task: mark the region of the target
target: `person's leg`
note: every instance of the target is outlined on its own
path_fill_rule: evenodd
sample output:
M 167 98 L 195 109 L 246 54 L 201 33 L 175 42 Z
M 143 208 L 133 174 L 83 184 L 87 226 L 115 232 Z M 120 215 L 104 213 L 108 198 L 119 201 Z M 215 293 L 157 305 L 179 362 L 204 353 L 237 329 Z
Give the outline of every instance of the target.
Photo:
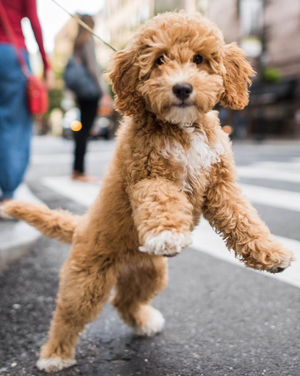
M 25 84 L 26 86 L 26 80 L 21 70 L 14 51 L 13 47 L 9 45 L 0 45 L 0 177 L 1 199 L 4 200 L 12 198 L 15 190 L 22 181 L 25 172 L 28 165 L 30 148 L 32 118 L 27 108 Z M 29 57 L 25 54 L 27 61 Z
M 78 102 L 81 113 L 81 118 L 82 128 L 80 131 L 74 132 L 75 146 L 75 154 L 74 165 L 73 170 L 80 175 L 80 174 L 84 174 L 85 170 L 85 156 L 86 150 L 87 140 L 89 136 L 89 133 L 97 114 L 98 103 L 98 99 L 88 101 L 79 99 Z

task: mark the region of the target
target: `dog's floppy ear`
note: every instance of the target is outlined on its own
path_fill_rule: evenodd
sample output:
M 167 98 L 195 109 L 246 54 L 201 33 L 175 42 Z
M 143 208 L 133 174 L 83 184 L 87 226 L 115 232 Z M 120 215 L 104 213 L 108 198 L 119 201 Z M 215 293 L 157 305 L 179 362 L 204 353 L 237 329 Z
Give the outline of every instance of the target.
M 230 107 L 233 109 L 242 109 L 248 104 L 249 100 L 249 96 L 248 87 L 251 83 L 250 77 L 254 77 L 255 73 L 248 61 L 246 59 L 246 54 L 242 49 L 238 47 L 236 43 L 232 43 L 224 46 L 224 52 L 223 63 L 225 67 L 225 72 L 223 77 L 225 90 L 221 98 L 221 104 L 225 107 Z
M 137 49 L 132 43 L 124 49 L 115 53 L 112 59 L 110 67 L 107 76 L 112 84 L 112 91 L 116 94 L 115 103 L 117 110 L 121 113 L 127 115 L 132 115 L 138 113 L 144 105 L 144 101 L 137 91 L 137 86 L 139 78 L 139 72 L 140 70 L 137 64 Z

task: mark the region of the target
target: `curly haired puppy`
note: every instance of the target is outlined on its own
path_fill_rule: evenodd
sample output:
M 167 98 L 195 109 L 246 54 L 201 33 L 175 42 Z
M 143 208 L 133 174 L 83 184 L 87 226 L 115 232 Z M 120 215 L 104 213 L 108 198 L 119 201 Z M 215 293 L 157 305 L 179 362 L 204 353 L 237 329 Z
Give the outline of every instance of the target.
M 125 115 L 119 131 L 116 150 L 98 197 L 85 216 L 77 217 L 62 211 L 51 211 L 47 207 L 15 202 L 6 203 L 4 210 L 7 214 L 26 220 L 46 235 L 72 244 L 71 254 L 62 269 L 56 310 L 52 321 L 48 340 L 41 350 L 38 366 L 42 370 L 53 371 L 74 365 L 75 347 L 79 334 L 87 323 L 96 318 L 113 286 L 115 290 L 112 302 L 123 320 L 139 334 L 150 336 L 163 330 L 164 320 L 162 314 L 148 304 L 167 285 L 167 256 L 173 256 L 192 243 L 191 232 L 202 214 L 223 237 L 227 245 L 246 266 L 275 273 L 288 268 L 294 256 L 275 240 L 236 184 L 236 175 L 230 142 L 220 126 L 217 112 L 211 110 L 219 102 L 234 109 L 241 109 L 248 104 L 248 85 L 254 73 L 243 52 L 236 44 L 225 44 L 221 33 L 214 24 L 199 14 L 190 15 L 180 12 L 159 15 L 145 24 L 137 33 L 125 49 L 114 54 L 108 75 L 116 95 L 116 108 Z

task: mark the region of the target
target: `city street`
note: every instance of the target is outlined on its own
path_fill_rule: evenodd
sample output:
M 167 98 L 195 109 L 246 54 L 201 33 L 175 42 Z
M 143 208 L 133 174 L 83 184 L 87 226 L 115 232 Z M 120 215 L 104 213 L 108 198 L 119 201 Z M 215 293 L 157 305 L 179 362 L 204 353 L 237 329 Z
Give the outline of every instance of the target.
M 166 320 L 164 332 L 152 338 L 139 338 L 119 318 L 108 303 L 96 321 L 87 326 L 80 339 L 76 356 L 77 364 L 69 369 L 62 371 L 60 375 L 111 376 L 194 376 L 198 375 L 217 376 L 233 375 L 238 376 L 300 376 L 300 146 L 300 142 L 282 141 L 262 144 L 246 143 L 237 143 L 233 145 L 240 185 L 271 230 L 286 246 L 294 251 L 297 261 L 286 272 L 275 276 L 246 269 L 226 249 L 223 242 L 204 220 L 194 233 L 192 246 L 176 257 L 169 260 L 170 281 L 168 287 L 153 301 L 153 305 L 162 312 Z M 35 366 L 40 346 L 45 342 L 50 322 L 55 306 L 59 270 L 67 256 L 70 246 L 35 234 L 24 255 L 0 275 L 0 375 L 44 375 Z M 84 213 L 97 194 L 100 186 L 71 181 L 70 177 L 73 145 L 72 141 L 51 137 L 34 137 L 31 165 L 26 177 L 26 185 L 37 198 L 52 208 L 61 207 L 77 214 Z M 115 145 L 115 141 L 90 141 L 87 159 L 88 173 L 102 178 L 110 159 Z M 0 223 L 0 237 L 6 228 L 13 226 L 17 229 L 20 223 Z M 8 248 L 16 239 L 10 236 L 4 239 Z M 27 226 L 22 223 L 22 233 L 31 233 Z

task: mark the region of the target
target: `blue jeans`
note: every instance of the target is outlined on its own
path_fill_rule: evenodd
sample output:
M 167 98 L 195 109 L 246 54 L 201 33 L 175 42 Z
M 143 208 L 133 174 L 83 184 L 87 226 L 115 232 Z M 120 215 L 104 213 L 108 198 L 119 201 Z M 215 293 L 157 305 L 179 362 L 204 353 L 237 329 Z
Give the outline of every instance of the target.
M 22 72 L 12 44 L 0 43 L 0 187 L 1 191 L 0 196 L 0 200 L 7 198 L 12 198 L 15 190 L 21 183 L 29 161 L 30 146 L 30 142 L 32 130 L 32 117 L 28 110 L 26 100 L 26 79 Z M 26 51 L 22 52 L 29 67 L 28 55 Z

